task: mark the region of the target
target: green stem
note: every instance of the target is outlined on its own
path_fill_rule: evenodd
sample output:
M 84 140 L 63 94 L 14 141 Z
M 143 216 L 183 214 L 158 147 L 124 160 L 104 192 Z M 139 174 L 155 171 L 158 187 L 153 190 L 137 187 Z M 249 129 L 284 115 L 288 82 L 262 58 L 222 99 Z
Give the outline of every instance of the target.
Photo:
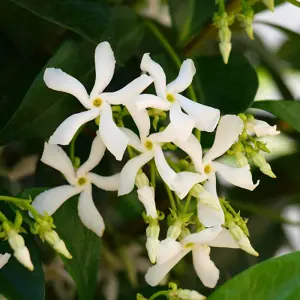
M 193 194 L 189 193 L 186 199 L 186 201 L 184 207 L 183 212 L 187 212 L 189 207 L 192 196 L 192 195 Z
M 181 65 L 181 60 L 169 42 L 164 36 L 158 28 L 154 23 L 148 20 L 146 20 L 145 23 L 146 25 L 157 38 L 168 53 L 178 68 L 180 69 Z M 197 98 L 194 90 L 192 85 L 190 85 L 187 90 L 189 95 L 190 99 L 196 102 L 197 102 Z
M 225 12 L 226 10 L 225 9 L 225 5 L 224 0 L 219 0 L 217 1 L 218 3 L 219 13 L 221 14 Z
M 165 296 L 167 299 L 167 296 L 169 292 L 170 291 L 160 291 L 158 292 L 157 292 L 150 297 L 149 300 L 153 300 L 160 296 Z
M 6 216 L 0 211 L 0 221 L 2 222 L 6 222 L 7 220 Z
M 166 183 L 164 181 L 164 185 L 166 189 L 169 199 L 172 210 L 176 212 L 177 210 L 174 198 L 172 193 L 170 189 Z
M 75 144 L 77 139 L 79 135 L 83 129 L 85 125 L 82 125 L 77 131 L 73 137 L 71 143 L 70 142 L 69 155 L 70 159 L 72 163 L 74 163 L 75 155 Z
M 155 163 L 153 158 L 150 163 L 150 173 L 151 181 L 151 185 L 155 190 L 156 182 L 156 175 L 155 177 L 156 172 L 156 168 Z

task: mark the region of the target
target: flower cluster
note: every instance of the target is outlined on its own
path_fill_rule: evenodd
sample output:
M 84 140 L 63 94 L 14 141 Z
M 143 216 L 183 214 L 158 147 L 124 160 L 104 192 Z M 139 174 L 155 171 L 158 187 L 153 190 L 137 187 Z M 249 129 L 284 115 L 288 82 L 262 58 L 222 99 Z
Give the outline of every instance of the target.
M 246 221 L 223 199 L 218 197 L 216 181 L 218 176 L 231 184 L 252 191 L 260 182 L 253 183 L 250 164 L 258 166 L 262 172 L 272 177 L 276 176 L 259 151 L 268 152 L 267 146 L 256 138 L 266 135 L 274 135 L 279 133 L 276 129 L 250 115 L 221 115 L 218 109 L 203 105 L 185 97 L 183 93 L 191 84 L 196 71 L 193 61 L 189 58 L 183 62 L 177 78 L 168 85 L 164 69 L 145 53 L 140 64 L 143 74 L 118 91 L 112 92 L 104 91 L 112 79 L 115 67 L 115 60 L 113 52 L 108 42 L 102 42 L 97 47 L 95 53 L 96 80 L 90 95 L 78 80 L 59 69 L 47 68 L 43 78 L 47 86 L 54 90 L 71 94 L 79 100 L 86 110 L 69 117 L 58 127 L 45 145 L 41 161 L 62 173 L 69 184 L 50 189 L 38 195 L 33 201 L 33 205 L 40 214 L 46 213 L 50 216 L 68 199 L 79 193 L 78 214 L 83 224 L 99 236 L 103 234 L 105 227 L 104 220 L 95 205 L 92 196 L 92 185 L 107 191 L 117 191 L 119 196 L 130 193 L 136 186 L 138 197 L 145 207 L 143 218 L 147 224 L 146 234 L 147 238 L 146 247 L 150 260 L 154 265 L 148 271 L 144 279 L 152 286 L 156 286 L 184 256 L 192 251 L 195 270 L 204 285 L 213 288 L 218 281 L 219 271 L 210 258 L 210 247 L 219 247 L 240 248 L 253 255 L 258 255 L 250 244 Z M 69 157 L 59 145 L 68 145 L 83 125 L 93 119 L 99 127 L 92 144 L 89 158 L 81 166 L 79 158 Z M 160 223 L 166 215 L 156 209 L 155 194 L 156 181 L 160 178 L 164 182 L 170 201 L 170 214 L 166 217 L 169 227 L 165 238 L 160 240 Z M 91 171 L 100 163 L 106 149 L 118 160 L 122 159 L 127 148 L 130 158 L 120 172 L 110 176 L 101 176 Z M 204 155 L 199 136 L 200 131 L 215 132 L 215 138 L 212 146 Z M 130 114 L 138 130 L 138 135 L 129 128 L 124 127 L 122 116 Z M 181 299 L 189 299 L 190 295 L 195 295 L 194 299 L 203 299 L 191 291 L 183 290 L 178 292 Z M 225 155 L 233 157 L 233 166 L 219 159 Z M 187 154 L 185 159 L 179 159 L 174 150 L 178 148 Z M 157 94 L 144 93 L 145 89 L 153 83 Z M 145 165 L 150 165 L 150 179 L 146 174 Z

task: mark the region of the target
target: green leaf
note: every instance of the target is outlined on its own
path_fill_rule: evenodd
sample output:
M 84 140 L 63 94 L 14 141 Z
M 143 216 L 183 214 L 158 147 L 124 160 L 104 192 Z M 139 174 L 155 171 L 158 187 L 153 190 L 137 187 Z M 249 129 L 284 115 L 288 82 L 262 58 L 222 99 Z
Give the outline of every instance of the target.
M 34 266 L 34 270 L 32 272 L 28 270 L 15 259 L 12 255 L 9 261 L 0 271 L 0 295 L 2 294 L 10 300 L 43 300 L 45 295 L 45 286 L 43 270 L 41 262 L 39 255 L 38 249 L 33 239 L 30 235 L 23 235 L 25 240 L 25 244 L 29 250 L 32 262 Z M 12 254 L 12 251 L 7 241 L 1 241 L 0 244 L 1 254 L 7 252 Z M 1 211 L 7 210 L 6 216 L 11 212 L 7 205 L 1 204 L 0 206 Z
M 0 144 L 4 144 L 12 140 L 32 137 L 44 138 L 49 137 L 60 123 L 71 114 L 83 108 L 77 99 L 65 93 L 52 91 L 44 84 L 43 77 L 44 70 L 42 70 L 32 84 L 25 96 L 20 106 L 6 125 L 0 132 Z M 94 45 L 86 41 L 81 42 L 69 40 L 64 43 L 50 60 L 45 67 L 57 67 L 62 69 L 82 82 L 85 83 L 88 76 L 93 69 L 94 64 L 93 60 L 94 52 Z
M 51 22 L 73 31 L 87 39 L 94 42 L 100 42 L 99 38 L 109 22 L 110 16 L 110 10 L 105 1 L 78 0 L 74 1 L 64 0 L 51 0 L 51 2 L 47 0 L 12 0 L 12 1 L 35 14 Z
M 99 265 L 101 246 L 101 239 L 95 234 L 84 226 L 79 218 L 77 209 L 78 201 L 78 195 L 69 199 L 57 210 L 53 216 L 57 232 L 66 245 L 73 258 L 71 259 L 66 259 L 62 257 L 66 267 L 76 283 L 79 299 L 80 300 L 92 300 L 96 290 L 97 276 Z M 19 196 L 25 199 L 29 197 L 29 195 L 33 198 L 46 189 L 43 188 L 36 188 L 27 190 Z
M 258 88 L 258 79 L 255 70 L 244 56 L 236 53 L 232 53 L 228 65 L 224 64 L 221 56 L 203 57 L 196 58 L 195 60 L 197 72 L 193 83 L 200 101 L 200 102 L 220 109 L 222 113 L 236 113 L 243 112 L 252 105 Z
M 284 100 L 277 101 L 275 100 L 268 100 L 264 101 L 258 101 L 253 104 L 253 107 L 265 110 L 273 114 L 279 118 L 285 121 L 298 131 L 300 132 L 300 102 Z
M 248 269 L 227 282 L 209 297 L 208 300 L 241 300 L 239 299 L 248 300 L 258 299 L 269 300 L 294 300 L 300 298 L 300 252 L 296 252 L 291 254 L 268 260 L 249 269 Z

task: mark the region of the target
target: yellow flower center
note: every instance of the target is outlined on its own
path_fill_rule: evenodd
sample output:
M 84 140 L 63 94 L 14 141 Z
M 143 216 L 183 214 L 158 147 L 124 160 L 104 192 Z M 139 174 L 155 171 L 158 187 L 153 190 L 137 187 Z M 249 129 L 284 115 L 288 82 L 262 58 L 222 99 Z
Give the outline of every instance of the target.
M 146 140 L 148 141 L 145 141 L 144 145 L 146 149 L 151 150 L 152 150 L 153 146 L 153 144 L 150 140 Z
M 175 99 L 174 95 L 170 94 L 167 94 L 167 100 L 172 103 L 173 101 L 174 103 Z
M 79 186 L 80 185 L 81 186 L 86 184 L 87 183 L 87 179 L 84 177 L 80 177 L 77 182 Z
M 204 169 L 204 171 L 207 175 L 208 174 L 212 172 L 212 168 L 211 165 L 206 165 Z
M 96 98 L 95 100 L 94 98 L 93 105 L 96 107 L 100 107 L 101 106 L 103 102 L 101 98 Z

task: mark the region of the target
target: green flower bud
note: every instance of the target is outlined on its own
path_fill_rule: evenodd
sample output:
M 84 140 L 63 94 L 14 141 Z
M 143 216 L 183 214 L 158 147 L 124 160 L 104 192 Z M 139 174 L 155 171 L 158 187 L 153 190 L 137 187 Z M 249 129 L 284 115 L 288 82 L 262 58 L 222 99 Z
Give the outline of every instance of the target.
M 273 172 L 270 165 L 268 164 L 263 156 L 257 153 L 256 153 L 252 155 L 252 158 L 253 162 L 256 166 L 260 168 L 261 172 L 268 176 L 272 178 L 276 178 L 276 176 Z

